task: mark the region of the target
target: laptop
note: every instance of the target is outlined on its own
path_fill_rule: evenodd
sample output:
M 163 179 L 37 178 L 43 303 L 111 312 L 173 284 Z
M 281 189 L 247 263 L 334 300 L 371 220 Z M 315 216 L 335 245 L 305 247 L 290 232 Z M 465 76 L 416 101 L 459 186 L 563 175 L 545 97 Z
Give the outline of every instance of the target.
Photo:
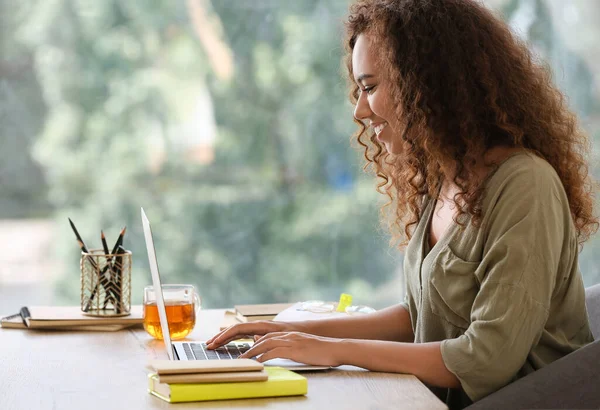
M 241 342 L 235 341 L 228 344 L 217 349 L 212 350 L 206 349 L 206 344 L 202 342 L 187 341 L 181 342 L 173 342 L 171 341 L 164 299 L 156 254 L 150 223 L 145 213 L 143 208 L 141 208 L 141 215 L 153 286 L 155 290 L 156 300 L 163 337 L 168 356 L 170 360 L 229 360 L 234 359 L 248 350 L 252 347 L 253 341 Z M 274 366 L 283 367 L 292 370 L 301 371 L 329 369 L 329 366 L 317 366 L 300 363 L 286 359 L 273 359 L 262 363 L 266 366 Z

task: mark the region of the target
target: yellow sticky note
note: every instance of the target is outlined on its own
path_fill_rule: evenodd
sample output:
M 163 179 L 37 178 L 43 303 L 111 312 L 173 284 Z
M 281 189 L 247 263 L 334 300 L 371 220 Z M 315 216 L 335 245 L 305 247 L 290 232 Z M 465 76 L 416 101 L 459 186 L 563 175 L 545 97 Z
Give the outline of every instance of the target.
M 339 312 L 345 312 L 346 307 L 350 306 L 352 303 L 352 296 L 348 294 L 342 293 L 340 297 L 336 311 Z

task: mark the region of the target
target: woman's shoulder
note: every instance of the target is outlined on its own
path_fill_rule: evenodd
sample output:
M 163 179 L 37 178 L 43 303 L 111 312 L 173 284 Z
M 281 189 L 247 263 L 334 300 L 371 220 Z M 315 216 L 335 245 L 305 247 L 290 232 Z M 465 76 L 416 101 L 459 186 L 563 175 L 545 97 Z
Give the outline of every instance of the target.
M 568 206 L 568 202 L 564 188 L 558 174 L 548 161 L 532 152 L 522 151 L 512 155 L 501 162 L 489 177 L 484 188 L 483 208 L 491 207 L 500 200 L 534 204 L 542 201 L 564 205 Z
M 559 186 L 563 186 L 558 175 L 550 163 L 543 158 L 530 151 L 521 151 L 510 156 L 502 161 L 490 175 L 486 184 L 486 189 L 489 193 L 498 190 L 505 189 L 507 185 L 514 185 L 523 189 L 532 189 L 535 191 L 546 188 L 554 188 L 558 182 Z

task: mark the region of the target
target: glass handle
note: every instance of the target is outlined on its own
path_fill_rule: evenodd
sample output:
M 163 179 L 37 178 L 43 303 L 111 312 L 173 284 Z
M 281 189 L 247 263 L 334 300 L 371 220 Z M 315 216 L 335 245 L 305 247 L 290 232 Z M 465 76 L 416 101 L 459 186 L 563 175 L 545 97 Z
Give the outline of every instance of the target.
M 196 315 L 201 309 L 201 298 L 195 291 L 193 295 L 193 296 L 195 307 Z

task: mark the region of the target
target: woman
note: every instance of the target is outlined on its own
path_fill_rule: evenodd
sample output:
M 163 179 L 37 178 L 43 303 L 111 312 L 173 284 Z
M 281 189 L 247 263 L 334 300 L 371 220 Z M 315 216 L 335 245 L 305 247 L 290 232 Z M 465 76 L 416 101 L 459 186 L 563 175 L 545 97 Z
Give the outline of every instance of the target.
M 390 230 L 406 246 L 404 264 L 407 292 L 405 302 L 369 315 L 295 323 L 264 321 L 236 325 L 209 339 L 209 347 L 216 347 L 243 335 L 263 335 L 244 357 L 258 356 L 259 362 L 278 357 L 319 365 L 351 364 L 376 371 L 411 373 L 432 387 L 452 407 L 461 407 L 593 341 L 585 309 L 584 290 L 578 266 L 578 249 L 598 227 L 593 211 L 593 192 L 584 157 L 588 142 L 545 69 L 536 64 L 524 44 L 515 39 L 505 24 L 480 5 L 471 0 L 360 0 L 351 6 L 347 26 L 347 62 L 360 144 L 365 148 L 365 158 L 380 180 L 378 189 L 389 196 Z

